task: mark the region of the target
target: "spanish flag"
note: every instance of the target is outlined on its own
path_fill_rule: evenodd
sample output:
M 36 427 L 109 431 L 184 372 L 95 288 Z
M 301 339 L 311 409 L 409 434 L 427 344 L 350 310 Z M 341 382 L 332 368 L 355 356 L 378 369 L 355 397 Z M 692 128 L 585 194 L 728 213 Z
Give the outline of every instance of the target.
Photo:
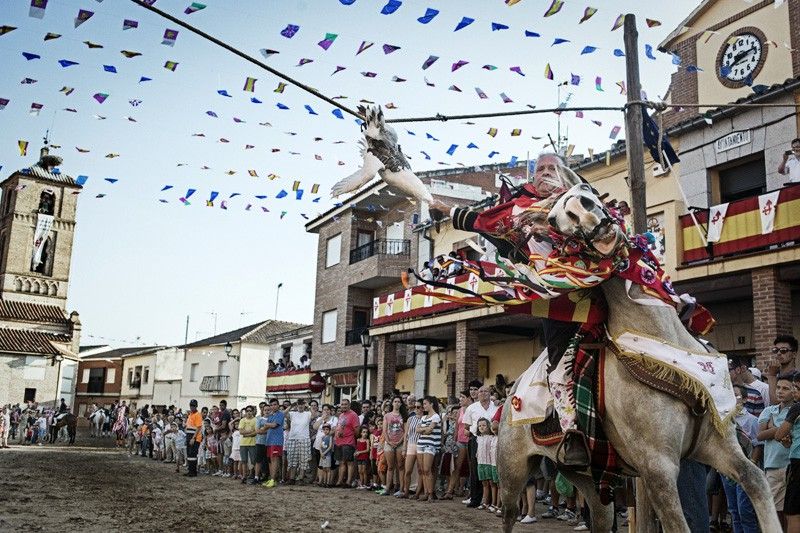
M 258 177 L 256 170 L 248 170 L 249 175 L 252 177 Z
M 550 6 L 543 16 L 548 17 L 553 15 L 559 12 L 563 6 L 564 2 L 563 0 L 554 0 Z
M 494 137 L 496 136 L 498 131 L 497 128 L 492 128 L 494 127 L 490 128 L 489 129 L 487 133 L 489 136 Z
M 20 152 L 20 156 L 26 156 L 27 154 L 28 141 L 20 140 L 18 141 L 18 145 Z
M 299 189 L 300 185 L 300 181 L 294 181 L 292 188 L 293 191 L 297 191 Z
M 317 194 L 320 186 L 320 185 L 316 183 L 312 185 L 311 192 L 313 194 Z
M 547 63 L 545 69 L 544 73 L 545 77 L 549 80 L 553 80 L 554 78 L 554 74 L 551 68 L 549 63 Z
M 250 92 L 254 92 L 255 84 L 257 80 L 256 78 L 248 77 L 247 76 L 243 89 L 243 91 Z

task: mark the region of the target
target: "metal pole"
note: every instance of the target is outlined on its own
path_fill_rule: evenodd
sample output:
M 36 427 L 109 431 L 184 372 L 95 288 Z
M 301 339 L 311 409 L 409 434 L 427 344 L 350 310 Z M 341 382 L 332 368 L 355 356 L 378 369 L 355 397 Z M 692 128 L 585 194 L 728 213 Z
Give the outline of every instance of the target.
M 367 377 L 368 367 L 367 369 L 368 361 L 368 355 L 369 347 L 364 346 L 364 351 L 363 365 L 362 376 L 362 390 L 361 399 L 363 403 L 367 398 Z
M 631 192 L 631 205 L 633 217 L 633 229 L 636 234 L 644 234 L 647 229 L 647 217 L 646 188 L 644 168 L 643 114 L 644 108 L 639 104 L 634 104 L 627 108 L 625 113 L 627 158 L 629 179 Z M 638 55 L 638 34 L 635 15 L 630 13 L 625 15 L 624 26 L 624 40 L 626 59 L 627 89 L 627 99 L 628 103 L 640 100 L 641 96 L 641 86 Z
M 189 324 L 190 317 L 187 313 L 186 319 L 185 332 L 185 336 L 184 345 L 188 344 L 188 340 Z
M 276 293 L 276 297 L 275 310 L 274 319 L 277 320 L 279 301 L 280 290 L 282 286 L 282 282 L 278 284 Z

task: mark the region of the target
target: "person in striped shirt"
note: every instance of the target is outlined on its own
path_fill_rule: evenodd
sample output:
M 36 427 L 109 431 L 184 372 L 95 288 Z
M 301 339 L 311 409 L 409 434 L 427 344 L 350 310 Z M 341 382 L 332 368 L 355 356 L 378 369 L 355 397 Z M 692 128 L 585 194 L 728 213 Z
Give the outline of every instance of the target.
M 424 489 L 424 494 L 419 501 L 435 501 L 435 479 L 433 468 L 435 458 L 441 448 L 442 440 L 442 422 L 438 410 L 439 406 L 438 399 L 432 396 L 425 396 L 422 401 L 422 409 L 423 413 L 417 427 L 417 455 L 422 467 L 422 475 L 421 479 Z

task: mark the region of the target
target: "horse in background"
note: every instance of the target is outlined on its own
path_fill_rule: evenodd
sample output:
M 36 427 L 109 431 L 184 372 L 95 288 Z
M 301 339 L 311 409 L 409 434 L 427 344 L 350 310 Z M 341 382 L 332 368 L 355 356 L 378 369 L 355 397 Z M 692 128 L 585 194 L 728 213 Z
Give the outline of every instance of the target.
M 97 408 L 89 417 L 89 421 L 91 426 L 90 437 L 100 437 L 105 436 L 104 428 L 108 420 L 105 410 L 102 408 Z
M 66 427 L 68 436 L 68 442 L 71 446 L 75 442 L 77 423 L 77 416 L 71 413 L 66 413 L 59 417 L 52 426 L 51 435 L 56 436 L 62 428 Z M 52 442 L 56 442 L 54 438 Z

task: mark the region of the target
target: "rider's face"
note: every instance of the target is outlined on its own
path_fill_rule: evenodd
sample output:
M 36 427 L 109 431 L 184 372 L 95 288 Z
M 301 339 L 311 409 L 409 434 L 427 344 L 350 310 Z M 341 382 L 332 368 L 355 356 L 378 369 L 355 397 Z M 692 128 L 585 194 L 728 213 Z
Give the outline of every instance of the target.
M 558 168 L 560 166 L 560 162 L 558 158 L 551 156 L 543 156 L 537 161 L 536 168 L 533 178 L 534 185 L 539 192 L 546 195 L 550 195 L 558 189 L 560 185 L 561 179 Z

